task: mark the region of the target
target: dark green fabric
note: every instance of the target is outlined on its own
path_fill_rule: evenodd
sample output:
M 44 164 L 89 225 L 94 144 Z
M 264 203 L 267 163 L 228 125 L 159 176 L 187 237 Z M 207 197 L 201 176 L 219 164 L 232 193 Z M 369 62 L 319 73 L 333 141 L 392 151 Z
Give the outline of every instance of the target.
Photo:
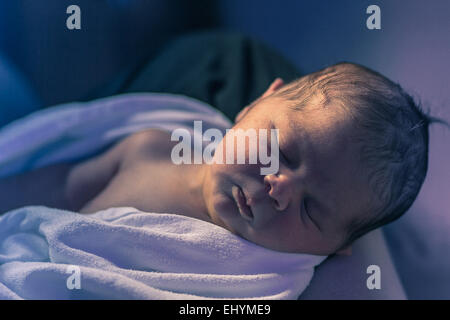
M 182 94 L 204 101 L 218 109 L 232 120 L 240 110 L 253 101 L 262 94 L 276 77 L 280 77 L 287 82 L 299 77 L 300 74 L 294 66 L 268 47 L 257 41 L 239 34 L 234 34 L 211 32 L 206 32 L 183 36 L 171 41 L 158 55 L 147 62 L 126 79 L 119 79 L 112 85 L 110 94 L 137 92 L 160 92 Z

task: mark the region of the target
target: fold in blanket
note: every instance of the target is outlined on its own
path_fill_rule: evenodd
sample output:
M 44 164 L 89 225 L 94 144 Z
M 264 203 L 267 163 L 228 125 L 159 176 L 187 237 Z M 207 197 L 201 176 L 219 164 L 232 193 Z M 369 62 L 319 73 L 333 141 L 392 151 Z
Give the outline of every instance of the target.
M 146 213 L 133 208 L 111 208 L 92 215 L 87 215 L 39 206 L 30 206 L 11 211 L 0 217 L 0 298 L 7 299 L 218 299 L 296 299 L 306 287 L 311 279 L 314 269 L 326 257 L 310 255 L 282 253 L 266 249 L 249 242 L 218 226 L 196 219 L 168 213 Z M 0 130 L 0 176 L 12 175 L 58 162 L 83 158 L 98 152 L 117 140 L 134 132 L 154 127 L 169 130 L 182 127 L 192 131 L 193 120 L 203 120 L 203 129 L 216 128 L 224 131 L 232 124 L 221 114 L 201 102 L 181 96 L 158 94 L 128 94 L 85 103 L 68 104 L 37 112 L 14 122 Z

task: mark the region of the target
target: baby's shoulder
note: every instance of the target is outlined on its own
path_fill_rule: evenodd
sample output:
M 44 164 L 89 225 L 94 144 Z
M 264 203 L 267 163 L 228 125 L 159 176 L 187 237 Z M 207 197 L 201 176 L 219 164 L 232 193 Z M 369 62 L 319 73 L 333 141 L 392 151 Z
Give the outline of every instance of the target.
M 172 147 L 171 134 L 168 132 L 161 129 L 151 128 L 153 129 L 147 129 L 133 134 L 124 139 L 123 142 L 127 147 L 123 149 L 122 160 L 122 164 L 133 164 L 137 161 L 148 161 L 152 159 L 156 159 L 167 154 L 167 150 Z

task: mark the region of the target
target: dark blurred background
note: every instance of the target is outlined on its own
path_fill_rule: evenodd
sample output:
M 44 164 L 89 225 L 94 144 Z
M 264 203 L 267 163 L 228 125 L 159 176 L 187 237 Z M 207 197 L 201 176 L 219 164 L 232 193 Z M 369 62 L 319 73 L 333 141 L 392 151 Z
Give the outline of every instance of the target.
M 340 61 L 349 61 L 363 64 L 380 72 L 400 84 L 415 97 L 434 115 L 450 121 L 450 87 L 449 82 L 450 60 L 450 0 L 418 1 L 356 1 L 350 0 L 330 1 L 198 0 L 186 1 L 178 0 L 1 0 L 0 5 L 0 98 L 3 110 L 7 104 L 9 112 L 1 116 L 13 119 L 44 107 L 70 101 L 88 99 L 91 94 L 119 75 L 135 69 L 158 52 L 162 45 L 178 35 L 198 30 L 213 29 L 240 32 L 256 38 L 276 49 L 295 64 L 305 74 Z M 409 298 L 450 298 L 450 132 L 442 126 L 435 125 L 431 128 L 430 165 L 429 173 L 422 192 L 412 208 L 404 217 L 383 229 L 391 249 L 391 254 Z M 70 31 L 65 26 L 67 17 L 66 8 L 74 3 L 81 8 L 82 30 Z M 381 9 L 381 30 L 367 30 L 366 25 L 366 7 L 376 3 Z

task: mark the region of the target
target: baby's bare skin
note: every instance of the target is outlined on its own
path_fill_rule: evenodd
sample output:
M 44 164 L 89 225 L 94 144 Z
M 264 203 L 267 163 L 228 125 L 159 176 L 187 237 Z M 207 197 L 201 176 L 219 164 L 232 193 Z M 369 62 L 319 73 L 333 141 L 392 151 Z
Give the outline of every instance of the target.
M 85 184 L 79 183 L 83 190 L 75 190 L 80 171 L 87 170 L 98 173 L 99 179 L 105 174 L 105 170 L 111 170 L 111 162 L 116 162 L 117 169 L 107 175 L 111 176 L 103 183 L 104 187 L 87 202 L 83 204 L 79 212 L 84 213 L 92 213 L 112 207 L 132 207 L 147 212 L 163 212 L 180 214 L 200 218 L 199 213 L 195 211 L 198 207 L 186 193 L 186 175 L 190 169 L 173 164 L 170 157 L 171 151 L 176 142 L 170 141 L 170 133 L 157 129 L 151 129 L 131 135 L 105 153 L 101 162 L 91 161 L 92 165 L 87 169 L 84 164 L 74 167 L 68 179 L 68 194 L 76 194 L 86 189 Z M 89 178 L 95 180 L 95 176 Z

